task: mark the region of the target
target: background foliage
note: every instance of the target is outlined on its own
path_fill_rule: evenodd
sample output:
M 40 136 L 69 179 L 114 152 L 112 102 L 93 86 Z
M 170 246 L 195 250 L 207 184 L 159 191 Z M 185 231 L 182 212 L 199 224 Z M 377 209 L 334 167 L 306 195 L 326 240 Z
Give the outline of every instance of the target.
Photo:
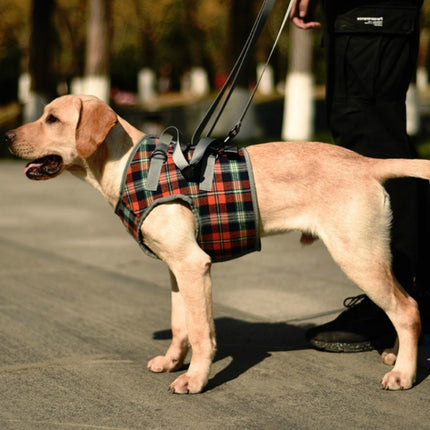
M 178 89 L 181 76 L 194 65 L 206 68 L 214 87 L 217 76 L 225 75 L 229 71 L 238 49 L 237 45 L 243 43 L 243 34 L 247 33 L 246 25 L 251 25 L 261 0 L 110 0 L 112 4 L 110 22 L 112 36 L 110 68 L 112 86 L 123 90 L 136 91 L 136 75 L 142 67 L 149 67 L 160 75 L 168 66 L 173 78 L 173 89 Z M 0 0 L 0 84 L 3 90 L 0 95 L 0 105 L 16 99 L 17 76 L 28 69 L 30 30 L 31 0 Z M 53 45 L 55 62 L 54 67 L 58 82 L 67 81 L 76 76 L 82 76 L 84 68 L 86 28 L 88 9 L 86 0 L 56 0 L 53 19 L 57 39 Z M 255 55 L 257 59 L 263 59 L 266 55 L 285 11 L 286 3 L 281 1 L 276 4 L 266 30 L 260 39 Z M 288 38 L 286 33 L 279 43 L 273 63 L 277 80 L 283 79 L 287 70 Z M 315 62 L 314 66 L 317 82 L 323 82 L 322 53 L 320 49 L 320 36 L 317 32 L 314 36 L 315 45 L 314 54 Z M 232 37 L 239 34 L 236 40 Z

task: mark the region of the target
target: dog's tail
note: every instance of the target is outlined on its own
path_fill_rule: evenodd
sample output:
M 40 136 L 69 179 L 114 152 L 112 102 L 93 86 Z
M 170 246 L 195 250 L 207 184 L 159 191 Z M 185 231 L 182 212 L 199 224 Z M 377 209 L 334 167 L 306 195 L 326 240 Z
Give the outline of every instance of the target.
M 410 159 L 371 159 L 371 171 L 374 177 L 383 183 L 388 179 L 406 177 L 412 177 L 430 180 L 430 160 Z

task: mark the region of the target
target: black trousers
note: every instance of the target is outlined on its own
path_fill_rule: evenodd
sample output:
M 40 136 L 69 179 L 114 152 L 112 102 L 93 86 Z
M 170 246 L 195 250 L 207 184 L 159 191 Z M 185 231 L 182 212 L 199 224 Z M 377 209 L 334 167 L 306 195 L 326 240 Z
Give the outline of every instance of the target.
M 416 152 L 406 133 L 406 92 L 416 69 L 419 35 L 418 17 L 421 0 L 417 1 L 378 2 L 360 1 L 343 1 L 327 0 L 323 8 L 325 15 L 324 45 L 327 58 L 327 93 L 326 98 L 329 127 L 336 143 L 364 155 L 381 158 L 416 158 Z M 391 247 L 393 256 L 393 270 L 396 277 L 408 292 L 417 298 L 430 291 L 428 266 L 430 261 L 425 239 L 429 237 L 428 205 L 430 193 L 428 182 L 414 179 L 396 179 L 388 182 L 385 187 L 390 196 L 393 214 Z

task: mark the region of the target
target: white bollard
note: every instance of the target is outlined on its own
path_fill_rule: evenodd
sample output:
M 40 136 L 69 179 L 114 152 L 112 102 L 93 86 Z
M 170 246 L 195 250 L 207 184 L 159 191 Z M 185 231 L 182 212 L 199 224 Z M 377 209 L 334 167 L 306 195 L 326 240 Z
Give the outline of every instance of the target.
M 34 121 L 42 115 L 44 107 L 49 101 L 44 99 L 39 95 L 35 93 L 31 90 L 31 76 L 29 73 L 25 73 L 20 76 L 18 82 L 18 100 L 23 106 L 22 108 L 23 122 L 26 123 Z
M 31 88 L 31 77 L 29 73 L 24 73 L 19 76 L 18 85 L 18 98 L 19 102 L 24 104 L 28 102 L 30 98 Z
M 273 68 L 269 65 L 268 65 L 262 77 L 258 88 L 258 92 L 263 95 L 269 95 L 273 93 L 275 88 L 274 81 L 274 77 Z M 264 69 L 264 63 L 263 65 L 262 63 L 257 65 L 257 79 L 259 78 Z
M 418 134 L 420 126 L 420 118 L 418 102 L 418 93 L 416 85 L 410 84 L 407 92 L 406 101 L 406 119 L 407 117 L 406 126 L 408 135 L 413 136 Z
M 140 103 L 144 103 L 156 97 L 156 93 L 155 89 L 156 85 L 156 75 L 150 68 L 144 68 L 139 71 L 138 76 L 138 100 Z
M 417 71 L 416 78 L 417 89 L 420 91 L 424 91 L 428 89 L 428 72 L 426 68 L 424 67 L 418 67 Z
M 299 141 L 311 139 L 313 132 L 314 105 L 313 100 L 313 79 L 311 73 L 294 72 L 287 75 L 286 86 L 286 94 L 284 104 L 284 113 L 282 133 L 283 140 L 294 140 Z
M 196 67 L 191 70 L 190 75 L 190 90 L 191 94 L 198 96 L 203 96 L 209 93 L 209 82 L 208 78 L 207 73 L 202 67 Z
M 79 95 L 84 94 L 84 90 L 83 79 L 80 77 L 76 77 L 71 80 L 71 88 L 70 88 L 72 96 L 73 95 Z
M 104 76 L 86 76 L 78 80 L 74 80 L 72 83 L 72 94 L 79 94 L 92 95 L 97 97 L 107 104 L 110 100 L 110 81 L 108 77 Z

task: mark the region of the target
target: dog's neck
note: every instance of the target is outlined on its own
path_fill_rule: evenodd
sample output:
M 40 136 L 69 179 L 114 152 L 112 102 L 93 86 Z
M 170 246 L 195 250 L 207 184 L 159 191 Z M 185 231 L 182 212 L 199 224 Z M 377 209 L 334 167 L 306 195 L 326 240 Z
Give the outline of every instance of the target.
M 83 161 L 82 168 L 78 169 L 70 169 L 71 173 L 83 179 L 99 191 L 114 208 L 119 198 L 120 190 L 123 173 L 131 151 L 134 146 L 142 139 L 145 134 L 132 126 L 122 118 L 118 117 L 118 122 L 111 130 L 108 134 L 104 142 L 99 148 L 94 155 Z

